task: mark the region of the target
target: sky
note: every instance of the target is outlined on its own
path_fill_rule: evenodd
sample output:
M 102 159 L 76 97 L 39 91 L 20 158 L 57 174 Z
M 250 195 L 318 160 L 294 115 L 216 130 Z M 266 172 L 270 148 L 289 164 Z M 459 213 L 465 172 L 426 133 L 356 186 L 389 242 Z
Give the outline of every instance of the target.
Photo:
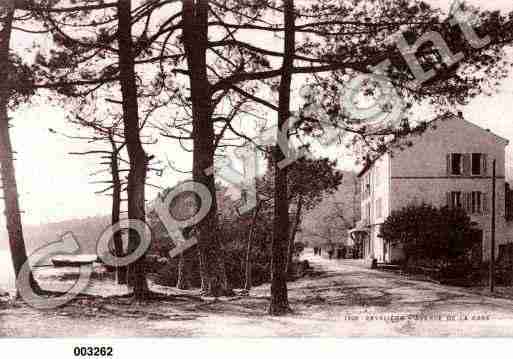
M 69 153 L 91 149 L 86 143 L 49 132 L 49 127 L 62 132 L 70 133 L 69 128 L 66 124 L 64 109 L 38 101 L 39 103 L 23 106 L 11 114 L 13 127 L 11 132 L 14 150 L 17 151 L 15 162 L 22 210 L 24 210 L 23 221 L 28 224 L 37 224 L 110 213 L 110 197 L 94 195 L 94 191 L 101 189 L 97 184 L 91 184 L 92 179 L 88 174 L 99 168 L 97 158 L 70 155 Z M 462 109 L 466 119 L 495 133 L 508 139 L 513 143 L 513 73 L 500 86 L 500 93 L 492 97 L 480 96 Z M 191 159 L 190 155 L 182 151 L 173 142 L 163 139 L 156 145 L 147 147 L 147 151 L 162 159 L 168 158 L 180 167 L 186 169 Z M 487 9 L 499 9 L 513 12 L 513 2 L 509 0 L 492 0 L 480 1 L 474 0 L 469 2 Z M 150 181 L 161 186 L 170 186 L 186 176 L 167 170 L 162 177 L 153 177 Z M 513 179 L 513 144 L 507 147 L 507 176 Z M 353 160 L 348 157 L 340 157 L 339 166 L 344 169 L 355 169 Z M 432 0 L 427 2 L 448 9 L 450 2 L 443 0 Z M 22 37 L 18 36 L 14 39 L 14 47 L 28 46 Z M 149 189 L 147 197 L 151 199 L 156 193 L 156 189 Z M 332 156 L 337 157 L 338 151 L 327 152 Z M 0 226 L 5 225 L 3 216 L 0 220 Z

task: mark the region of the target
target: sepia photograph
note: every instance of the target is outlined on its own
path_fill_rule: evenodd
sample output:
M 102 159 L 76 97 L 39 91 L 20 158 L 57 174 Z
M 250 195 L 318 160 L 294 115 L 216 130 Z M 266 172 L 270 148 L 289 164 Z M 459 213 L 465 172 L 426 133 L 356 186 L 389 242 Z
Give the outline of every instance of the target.
M 478 338 L 513 337 L 513 1 L 497 0 L 0 0 L 0 344 L 19 339 L 76 339 L 66 346 L 67 357 L 136 357 L 137 348 L 122 355 L 111 339 L 140 338 L 141 347 L 152 347 L 144 338 L 248 338 Z

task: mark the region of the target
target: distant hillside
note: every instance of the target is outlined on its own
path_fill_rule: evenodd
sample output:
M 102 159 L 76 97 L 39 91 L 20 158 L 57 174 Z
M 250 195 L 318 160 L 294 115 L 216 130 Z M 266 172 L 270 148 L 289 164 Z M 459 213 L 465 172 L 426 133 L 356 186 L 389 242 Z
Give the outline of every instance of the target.
M 73 232 L 79 243 L 84 253 L 95 253 L 96 242 L 100 235 L 110 224 L 110 216 L 97 216 L 79 219 L 74 219 L 40 225 L 25 225 L 23 229 L 25 237 L 25 241 L 29 252 L 41 247 L 51 242 L 58 240 L 60 235 L 69 231 Z M 7 233 L 3 227 L 0 232 L 0 250 L 8 248 L 8 240 Z
M 301 226 L 301 231 L 298 237 L 304 241 L 308 241 L 310 245 L 327 243 L 329 241 L 336 243 L 346 243 L 348 235 L 347 231 L 354 226 L 354 223 L 360 219 L 360 210 L 359 183 L 355 173 L 347 171 L 343 171 L 344 176 L 342 183 L 334 194 L 325 196 L 319 205 L 312 210 L 304 214 Z

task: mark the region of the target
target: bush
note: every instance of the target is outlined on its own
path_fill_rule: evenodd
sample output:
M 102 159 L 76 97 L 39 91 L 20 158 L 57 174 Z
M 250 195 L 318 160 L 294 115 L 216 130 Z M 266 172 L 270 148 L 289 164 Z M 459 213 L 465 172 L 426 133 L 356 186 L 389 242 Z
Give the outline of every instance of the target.
M 227 278 L 232 288 L 243 288 L 245 284 L 245 264 L 247 245 L 248 227 L 249 223 L 246 217 L 242 216 L 227 220 L 220 220 L 219 237 L 224 251 L 225 259 L 225 269 L 227 274 Z M 265 216 L 259 223 L 252 242 L 251 249 L 252 277 L 252 285 L 256 286 L 270 281 L 270 239 L 267 235 L 266 230 L 267 222 Z M 149 266 L 150 271 L 155 273 L 155 282 L 160 285 L 171 286 L 176 286 L 178 274 L 178 258 L 174 258 L 165 265 L 161 266 L 155 265 Z M 191 286 L 196 288 L 201 286 L 199 260 L 197 255 L 191 257 L 191 267 L 192 273 L 188 274 L 189 279 Z M 157 249 L 163 246 L 156 243 L 150 252 L 153 253 L 160 253 Z M 295 249 L 296 253 L 300 253 L 305 247 L 299 242 Z M 164 238 L 160 241 L 173 244 Z
M 178 271 L 179 257 L 177 257 L 167 261 L 167 263 L 159 268 L 158 270 L 154 271 L 155 275 L 155 283 L 159 285 L 173 287 L 177 285 L 178 277 Z M 198 288 L 201 287 L 201 280 L 199 266 L 199 257 L 193 253 L 188 253 L 186 252 L 185 256 L 189 256 L 188 260 L 190 261 L 190 273 L 187 273 L 187 277 L 190 285 L 194 288 Z
M 155 283 L 159 285 L 165 286 L 172 287 L 176 286 L 178 278 L 178 259 L 173 259 L 168 262 L 168 264 L 159 270 L 155 274 Z
M 225 194 L 226 188 L 218 189 L 219 220 L 218 235 L 225 257 L 225 268 L 229 283 L 232 288 L 243 288 L 245 284 L 245 266 L 247 247 L 247 242 L 251 226 L 253 222 L 253 210 L 243 214 L 237 213 L 238 204 Z M 261 204 L 255 225 L 254 234 L 251 245 L 250 259 L 251 263 L 252 285 L 256 286 L 270 281 L 271 245 L 271 239 L 269 235 L 269 230 L 272 226 L 274 210 L 271 204 L 266 202 Z M 166 255 L 174 247 L 174 243 L 169 237 L 165 228 L 154 212 L 149 211 L 150 224 L 153 234 L 153 240 L 149 253 L 158 256 Z M 176 285 L 178 273 L 178 259 L 173 259 L 163 267 L 157 264 L 149 267 L 156 275 L 157 284 L 172 286 Z M 201 283 L 199 272 L 199 260 L 195 255 L 192 276 L 195 280 L 190 280 L 192 287 L 199 287 Z M 305 248 L 305 244 L 297 241 L 294 246 L 294 254 L 297 258 Z M 194 235 L 194 229 L 187 228 L 183 236 L 189 237 Z
M 450 208 L 446 207 L 438 208 L 428 204 L 410 205 L 392 213 L 385 221 L 382 226 L 379 234 L 385 242 L 395 244 L 402 243 L 407 264 L 433 266 L 441 266 L 445 263 L 462 259 L 473 244 L 467 240 L 473 230 L 469 216 L 460 208 Z
M 227 250 L 225 260 L 225 267 L 229 283 L 234 288 L 243 288 L 245 283 L 245 270 L 244 257 L 236 253 L 232 250 Z M 155 283 L 164 286 L 176 286 L 178 278 L 178 259 L 169 260 L 165 265 L 158 269 L 152 268 L 155 275 Z M 270 277 L 270 265 L 267 263 L 257 262 L 252 264 L 252 285 L 257 286 L 269 281 Z M 201 280 L 199 268 L 199 260 L 196 256 L 192 261 L 191 272 L 189 278 L 191 286 L 197 288 L 201 287 Z

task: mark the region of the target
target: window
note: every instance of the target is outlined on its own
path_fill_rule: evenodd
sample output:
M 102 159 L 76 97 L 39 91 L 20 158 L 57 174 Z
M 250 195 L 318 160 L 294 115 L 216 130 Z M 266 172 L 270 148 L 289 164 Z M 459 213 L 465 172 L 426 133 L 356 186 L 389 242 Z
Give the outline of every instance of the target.
M 449 203 L 449 207 L 454 208 L 461 208 L 462 206 L 462 196 L 461 192 L 457 191 L 452 191 L 454 192 L 450 192 L 450 198 L 449 196 L 450 201 Z
M 375 201 L 375 206 L 376 218 L 381 218 L 383 214 L 382 211 L 382 199 L 380 198 Z
M 480 153 L 452 153 L 447 156 L 447 174 L 450 176 L 480 176 L 486 174 L 486 154 Z
M 482 163 L 483 157 L 481 153 L 472 153 L 471 160 L 471 174 L 475 176 L 477 175 L 481 175 L 482 173 L 483 167 Z
M 362 192 L 365 197 L 369 195 L 370 195 L 370 173 L 368 173 L 363 177 L 362 184 Z
M 505 216 L 507 221 L 509 221 L 513 220 L 513 191 L 508 183 L 506 183 L 505 186 Z
M 488 212 L 487 207 L 487 201 L 486 194 L 479 191 L 465 192 L 455 191 L 447 192 L 447 205 L 451 208 L 461 208 L 465 210 L 468 214 L 482 214 Z
M 482 213 L 482 197 L 481 192 L 477 191 L 473 191 L 472 193 L 471 191 L 471 198 L 470 213 L 475 214 Z
M 449 172 L 453 175 L 461 175 L 462 173 L 463 156 L 459 153 L 454 153 L 452 154 L 451 155 L 451 168 L 450 166 L 451 172 Z

